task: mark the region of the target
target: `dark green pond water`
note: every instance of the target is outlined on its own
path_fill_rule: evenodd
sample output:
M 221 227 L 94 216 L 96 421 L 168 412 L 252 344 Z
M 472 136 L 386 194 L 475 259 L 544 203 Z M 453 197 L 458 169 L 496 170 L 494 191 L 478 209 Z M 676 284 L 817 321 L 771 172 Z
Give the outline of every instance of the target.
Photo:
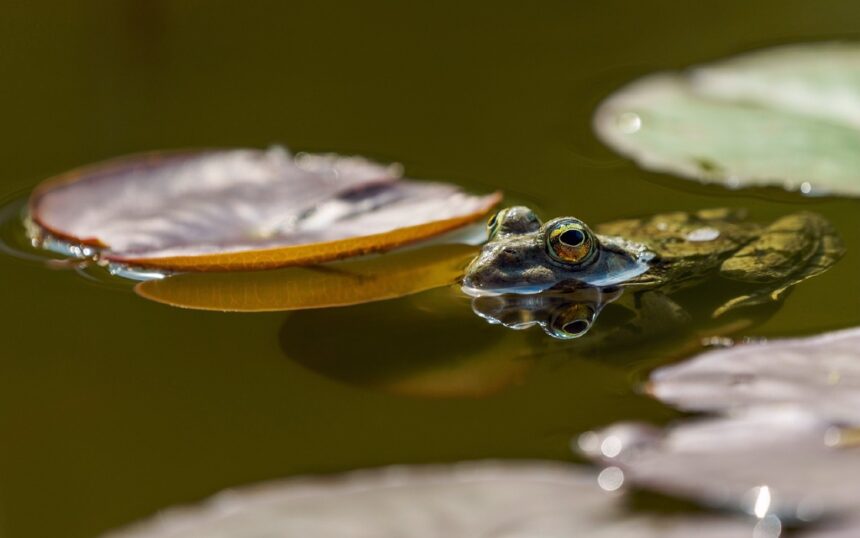
M 657 212 L 727 205 L 748 207 L 756 219 L 767 220 L 801 208 L 825 214 L 841 232 L 849 252 L 832 270 L 797 287 L 778 312 L 740 335 L 775 336 L 811 333 L 860 323 L 860 201 L 808 198 L 776 190 L 726 191 L 643 171 L 603 147 L 591 133 L 590 116 L 600 99 L 628 80 L 651 71 L 683 66 L 774 43 L 860 35 L 860 6 L 855 2 L 575 2 L 507 3 L 299 2 L 132 1 L 26 2 L 5 1 L 0 19 L 0 102 L 3 108 L 0 199 L 23 197 L 40 179 L 79 165 L 122 154 L 162 148 L 288 145 L 293 150 L 355 153 L 385 161 L 400 161 L 412 177 L 448 179 L 474 190 L 500 189 L 539 208 L 544 217 L 571 213 L 589 222 Z M 619 420 L 667 421 L 677 413 L 636 392 L 636 380 L 653 356 L 636 347 L 610 360 L 571 356 L 560 343 L 546 349 L 539 329 L 516 333 L 484 323 L 455 290 L 442 289 L 399 300 L 341 309 L 300 313 L 227 314 L 182 310 L 145 301 L 123 286 L 90 281 L 75 273 L 2 255 L 0 262 L 3 343 L 0 352 L 0 537 L 89 537 L 174 504 L 194 501 L 225 487 L 300 473 L 330 472 L 377 465 L 485 458 L 576 459 L 568 444 L 581 431 Z

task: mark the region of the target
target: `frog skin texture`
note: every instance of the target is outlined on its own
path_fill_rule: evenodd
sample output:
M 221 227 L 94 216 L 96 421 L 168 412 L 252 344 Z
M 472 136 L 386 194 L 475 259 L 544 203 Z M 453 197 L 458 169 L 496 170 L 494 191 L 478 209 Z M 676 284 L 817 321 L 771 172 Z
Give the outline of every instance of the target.
M 724 208 L 659 214 L 647 217 L 614 221 L 596 226 L 593 230 L 574 217 L 561 217 L 542 223 L 530 208 L 518 206 L 500 210 L 489 222 L 489 240 L 468 267 L 463 280 L 463 291 L 476 297 L 496 295 L 566 293 L 585 288 L 608 290 L 625 289 L 641 297 L 644 291 L 666 297 L 679 290 L 696 286 L 711 278 L 740 283 L 742 291 L 713 309 L 712 316 L 718 317 L 736 309 L 779 301 L 791 287 L 828 269 L 844 254 L 844 247 L 838 234 L 829 222 L 818 214 L 807 212 L 792 213 L 765 225 L 747 220 L 743 211 Z

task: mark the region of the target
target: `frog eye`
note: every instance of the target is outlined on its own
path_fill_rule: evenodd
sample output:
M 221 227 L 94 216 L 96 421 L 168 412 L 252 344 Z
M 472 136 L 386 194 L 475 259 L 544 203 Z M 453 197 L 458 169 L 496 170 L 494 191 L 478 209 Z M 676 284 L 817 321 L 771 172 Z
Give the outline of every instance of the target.
M 561 339 L 571 339 L 578 338 L 586 334 L 591 327 L 596 316 L 594 309 L 590 306 L 586 304 L 574 304 L 556 312 L 545 329 L 550 336 Z
M 594 260 L 597 251 L 595 238 L 591 231 L 581 221 L 571 218 L 563 218 L 548 224 L 546 235 L 546 249 L 550 256 L 558 261 L 570 264 L 581 265 L 586 264 Z
M 502 209 L 489 218 L 487 224 L 488 234 L 488 238 L 491 240 L 496 236 L 498 232 L 505 213 L 506 209 Z

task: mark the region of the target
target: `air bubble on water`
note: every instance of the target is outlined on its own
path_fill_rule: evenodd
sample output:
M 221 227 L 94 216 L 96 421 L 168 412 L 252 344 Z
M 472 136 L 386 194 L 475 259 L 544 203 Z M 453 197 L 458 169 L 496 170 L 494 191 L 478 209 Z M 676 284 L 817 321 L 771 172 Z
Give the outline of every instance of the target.
M 753 529 L 753 538 L 777 538 L 781 535 L 782 527 L 780 519 L 776 515 L 771 514 L 760 520 Z
M 588 431 L 583 433 L 577 438 L 576 443 L 580 451 L 586 454 L 593 455 L 598 453 L 601 444 L 600 437 L 598 434 L 592 431 Z
M 613 435 L 609 435 L 603 440 L 600 446 L 600 451 L 606 458 L 613 458 L 617 456 L 622 452 L 623 444 L 619 437 Z
M 624 473 L 620 468 L 614 466 L 603 469 L 599 474 L 597 480 L 600 487 L 604 490 L 610 492 L 618 490 L 624 484 Z
M 632 134 L 638 132 L 641 128 L 642 122 L 640 116 L 633 112 L 623 112 L 617 118 L 617 124 L 619 129 L 626 134 Z

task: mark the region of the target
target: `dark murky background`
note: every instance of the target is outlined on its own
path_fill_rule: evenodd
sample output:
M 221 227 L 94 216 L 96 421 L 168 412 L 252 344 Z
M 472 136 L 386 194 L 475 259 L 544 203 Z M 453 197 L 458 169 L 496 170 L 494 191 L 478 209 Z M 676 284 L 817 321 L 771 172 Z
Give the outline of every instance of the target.
M 422 7 L 402 2 L 296 2 L 137 1 L 33 2 L 6 0 L 0 16 L 0 101 L 2 108 L 0 199 L 15 199 L 45 177 L 82 164 L 122 154 L 160 148 L 285 144 L 294 150 L 333 151 L 402 162 L 412 177 L 449 179 L 477 190 L 500 188 L 539 207 L 544 216 L 570 212 L 590 222 L 659 211 L 726 205 L 747 206 L 756 218 L 767 219 L 801 208 L 822 212 L 839 227 L 850 251 L 828 274 L 801 284 L 777 313 L 747 334 L 771 336 L 813 332 L 860 323 L 860 219 L 857 200 L 807 199 L 775 190 L 731 192 L 641 171 L 601 146 L 590 132 L 590 114 L 601 98 L 632 77 L 782 42 L 859 36 L 860 6 L 855 2 L 543 2 L 538 4 L 437 2 Z M 71 271 L 55 271 L 4 256 L 0 260 L 3 342 L 0 359 L 0 535 L 12 537 L 89 537 L 172 504 L 193 501 L 225 487 L 298 473 L 323 472 L 386 464 L 508 457 L 573 459 L 568 441 L 580 431 L 621 419 L 668 420 L 675 412 L 635 393 L 634 381 L 645 356 L 636 348 L 622 361 L 567 357 L 562 347 L 534 358 L 543 338 L 538 329 L 517 333 L 485 324 L 454 290 L 439 290 L 400 300 L 331 311 L 249 315 L 185 311 L 147 302 L 123 287 L 90 282 Z

